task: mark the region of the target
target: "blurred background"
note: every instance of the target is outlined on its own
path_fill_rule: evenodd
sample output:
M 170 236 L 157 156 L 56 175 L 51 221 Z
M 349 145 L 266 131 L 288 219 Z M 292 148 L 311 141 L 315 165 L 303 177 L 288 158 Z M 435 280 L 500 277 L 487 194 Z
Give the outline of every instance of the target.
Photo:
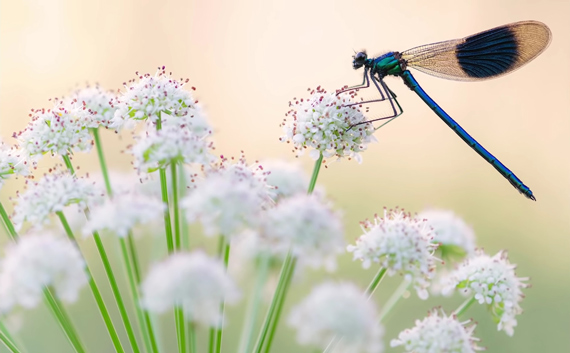
M 347 242 L 361 234 L 358 222 L 388 207 L 399 206 L 416 213 L 428 207 L 452 209 L 476 230 L 478 244 L 491 254 L 506 248 L 521 277 L 531 276 L 532 288 L 525 290 L 524 311 L 512 339 L 498 331 L 484 308 L 475 306 L 468 312 L 479 324 L 475 333 L 490 352 L 570 352 L 570 165 L 567 160 L 570 150 L 570 1 L 548 0 L 414 1 L 304 1 L 300 0 L 124 1 L 25 0 L 0 2 L 0 136 L 12 144 L 12 132 L 22 130 L 27 125 L 29 108 L 51 107 L 47 99 L 67 94 L 77 86 L 95 82 L 108 89 L 118 89 L 138 71 L 152 73 L 162 64 L 177 77 L 188 78 L 215 129 L 214 139 L 219 154 L 238 156 L 243 149 L 249 159 L 296 159 L 289 145 L 279 143 L 280 125 L 292 97 L 307 97 L 307 88 L 321 85 L 328 89 L 360 83 L 362 72 L 351 70 L 353 50 L 366 49 L 372 55 L 465 36 L 506 23 L 531 19 L 545 22 L 553 32 L 553 42 L 541 56 L 515 73 L 496 80 L 474 83 L 449 81 L 417 73 L 419 84 L 463 127 L 513 171 L 533 190 L 538 202 L 526 200 L 490 166 L 459 139 L 422 101 L 396 78 L 386 80 L 404 108 L 405 114 L 375 134 L 378 141 L 363 154 L 364 162 L 346 161 L 331 163 L 321 173 L 318 182 L 344 214 Z M 69 352 L 68 345 L 46 309 L 39 308 L 20 316 L 18 335 L 30 352 Z M 418 300 L 415 295 L 401 302 L 386 323 L 385 344 L 436 305 L 452 311 L 461 303 L 462 298 Z M 68 307 L 92 352 L 110 352 L 111 347 L 88 291 L 84 290 L 80 302 Z M 364 288 L 374 275 L 344 255 L 337 273 L 309 272 L 297 280 L 287 300 L 288 308 L 310 292 L 311 285 L 325 279 L 352 279 Z M 105 153 L 114 170 L 129 171 L 129 159 L 121 153 L 126 142 L 103 130 Z M 294 344 L 294 332 L 282 321 L 273 352 L 310 352 Z M 224 344 L 225 352 L 232 352 L 239 335 L 242 309 L 231 309 Z M 392 277 L 382 284 L 376 298 L 380 306 L 401 280 Z M 75 158 L 82 172 L 98 170 L 95 153 Z M 9 182 L 2 190 L 1 201 L 8 205 L 22 181 Z M 173 330 L 163 327 L 163 340 L 174 350 Z M 298 158 L 309 174 L 313 163 L 307 155 Z M 141 245 L 152 246 L 143 239 Z

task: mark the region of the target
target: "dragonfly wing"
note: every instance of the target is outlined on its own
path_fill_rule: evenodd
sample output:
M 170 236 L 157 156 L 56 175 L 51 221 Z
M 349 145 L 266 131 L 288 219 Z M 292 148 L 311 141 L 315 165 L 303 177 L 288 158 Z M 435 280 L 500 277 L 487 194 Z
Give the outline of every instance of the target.
M 551 33 L 548 27 L 541 22 L 533 21 L 521 21 L 487 30 L 464 38 L 425 45 L 402 52 L 402 58 L 406 61 L 407 65 L 431 75 L 454 80 L 473 81 L 489 79 L 509 73 L 519 68 L 536 57 L 546 49 L 551 39 Z

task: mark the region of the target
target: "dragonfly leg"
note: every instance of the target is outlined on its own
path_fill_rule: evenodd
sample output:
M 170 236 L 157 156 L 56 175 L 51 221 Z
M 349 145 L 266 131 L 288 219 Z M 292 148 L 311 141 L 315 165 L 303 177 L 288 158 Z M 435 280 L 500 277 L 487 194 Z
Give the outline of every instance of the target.
M 390 99 L 389 95 L 387 93 L 385 97 L 385 95 L 383 90 L 378 85 L 377 80 L 378 80 L 373 74 L 372 77 L 372 81 L 377 89 L 381 97 L 382 98 L 370 100 L 357 102 L 355 103 L 344 105 L 346 107 L 372 103 L 385 101 L 386 99 Z M 371 85 L 369 83 L 368 72 L 365 72 L 365 76 L 366 86 L 361 87 L 363 88 L 367 88 Z
M 400 105 L 396 98 L 396 94 L 390 90 L 383 80 L 377 78 L 373 75 L 373 82 L 377 88 L 380 92 L 384 91 L 388 100 L 390 103 L 393 113 L 392 115 L 380 118 L 365 121 L 351 126 L 351 128 L 355 126 L 370 123 L 377 121 L 384 120 L 389 120 L 376 129 L 376 130 L 382 127 L 393 120 L 399 116 L 403 114 L 403 110 Z M 362 102 L 359 104 L 374 102 L 379 100 L 373 100 L 371 101 Z
M 336 96 L 342 93 L 363 88 L 367 88 L 370 86 L 368 74 L 369 69 L 365 67 L 363 78 L 363 83 L 348 87 L 346 86 L 336 92 Z

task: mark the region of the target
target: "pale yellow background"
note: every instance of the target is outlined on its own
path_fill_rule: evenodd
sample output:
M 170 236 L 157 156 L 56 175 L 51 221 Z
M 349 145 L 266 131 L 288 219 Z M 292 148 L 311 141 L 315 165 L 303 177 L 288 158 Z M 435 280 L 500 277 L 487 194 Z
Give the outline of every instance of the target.
M 478 243 L 490 253 L 507 248 L 520 276 L 531 276 L 532 289 L 525 290 L 524 312 L 512 339 L 497 331 L 483 308 L 475 307 L 469 313 L 481 324 L 476 332 L 490 352 L 570 352 L 570 289 L 568 278 L 570 263 L 570 168 L 568 163 L 570 122 L 570 2 L 514 0 L 450 1 L 309 1 L 242 0 L 238 1 L 15 1 L 0 2 L 0 136 L 11 143 L 11 133 L 25 128 L 30 108 L 49 107 L 48 98 L 66 94 L 78 84 L 98 82 L 106 88 L 117 89 L 137 71 L 154 73 L 156 66 L 164 65 L 178 77 L 189 77 L 215 129 L 217 153 L 236 156 L 243 149 L 251 160 L 278 157 L 294 160 L 289 146 L 278 142 L 281 131 L 279 126 L 291 98 L 307 96 L 306 88 L 321 85 L 330 89 L 359 82 L 361 75 L 351 69 L 353 50 L 367 49 L 372 54 L 408 49 L 417 45 L 460 37 L 509 22 L 532 19 L 546 23 L 553 32 L 553 42 L 544 54 L 512 75 L 481 83 L 464 83 L 444 80 L 417 73 L 419 83 L 448 113 L 533 189 L 538 201 L 533 203 L 517 193 L 500 175 L 461 141 L 398 79 L 386 79 L 404 108 L 406 114 L 375 134 L 379 141 L 363 154 L 364 162 L 345 161 L 331 164 L 322 171 L 318 184 L 325 186 L 338 208 L 344 211 L 348 241 L 359 235 L 358 221 L 390 207 L 400 206 L 414 212 L 429 206 L 453 209 L 477 230 Z M 69 352 L 68 346 L 46 311 L 41 308 L 25 315 L 20 334 L 31 352 Z M 399 304 L 387 325 L 386 342 L 438 304 L 451 311 L 461 302 L 459 298 L 421 302 L 414 297 Z M 111 346 L 85 289 L 81 302 L 69 308 L 83 331 L 92 330 L 85 339 L 92 352 L 105 352 Z M 125 143 L 104 131 L 105 151 L 114 169 L 129 170 L 128 159 L 120 153 Z M 364 287 L 374 273 L 362 270 L 346 256 L 341 260 L 341 272 L 334 278 L 352 278 Z M 330 276 L 311 272 L 294 287 L 287 304 L 295 303 L 309 291 L 311 283 Z M 305 352 L 292 343 L 293 333 L 283 322 L 273 352 Z M 240 327 L 240 310 L 231 311 L 224 350 L 232 353 Z M 76 159 L 84 171 L 98 168 L 94 154 Z M 400 280 L 388 280 L 379 290 L 379 302 L 386 298 Z M 2 189 L 2 202 L 14 194 L 15 182 Z M 308 156 L 300 158 L 308 172 L 313 165 Z M 174 350 L 172 330 L 165 334 Z

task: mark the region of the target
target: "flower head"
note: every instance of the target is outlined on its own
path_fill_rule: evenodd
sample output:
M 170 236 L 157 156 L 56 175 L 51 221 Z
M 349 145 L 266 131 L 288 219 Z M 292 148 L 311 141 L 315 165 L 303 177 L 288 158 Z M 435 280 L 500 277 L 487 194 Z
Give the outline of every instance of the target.
M 309 183 L 309 179 L 307 175 L 298 164 L 284 162 L 279 160 L 275 160 L 262 163 L 264 168 L 270 171 L 270 173 L 267 177 L 267 184 L 277 187 L 273 190 L 274 198 L 276 200 L 292 196 L 298 193 L 306 193 Z
M 154 129 L 144 132 L 138 138 L 137 142 L 132 149 L 132 153 L 135 158 L 135 166 L 139 171 L 146 172 L 152 172 L 160 168 L 163 168 L 173 163 L 178 162 L 187 164 L 191 163 L 208 164 L 212 162 L 215 158 L 209 153 L 212 148 L 212 143 L 207 140 L 206 136 L 202 136 L 194 133 L 191 125 L 183 124 L 187 119 L 182 118 L 178 119 L 172 118 L 167 118 L 160 130 Z
M 75 91 L 72 96 L 73 101 L 81 104 L 86 107 L 91 114 L 88 117 L 88 121 L 87 126 L 91 128 L 97 128 L 100 126 L 108 128 L 117 108 L 114 101 L 115 97 L 113 92 L 107 91 L 103 89 L 98 85 L 90 86 Z
M 84 270 L 85 263 L 77 247 L 66 239 L 57 237 L 42 230 L 42 234 L 36 233 L 22 236 L 17 243 L 7 248 L 6 257 L 2 260 L 0 268 L 0 310 L 5 311 L 17 304 L 27 308 L 35 307 L 42 299 L 43 290 L 47 286 L 52 287 L 58 297 L 68 302 L 73 302 L 77 300 L 80 289 L 87 283 L 88 279 Z
M 139 80 L 132 80 L 124 84 L 125 90 L 118 98 L 117 110 L 112 120 L 112 126 L 118 129 L 122 127 L 126 124 L 131 125 L 135 121 L 149 120 L 154 123 L 164 113 L 174 117 L 183 117 L 192 118 L 196 117 L 196 120 L 202 121 L 202 113 L 197 101 L 193 98 L 189 91 L 185 90 L 184 86 L 188 83 L 188 79 L 184 80 L 178 80 L 173 78 L 166 72 L 164 67 L 160 67 L 157 71 L 155 75 L 136 73 Z
M 495 320 L 498 324 L 498 330 L 503 330 L 511 337 L 514 333 L 514 327 L 518 324 L 514 316 L 523 313 L 519 303 L 524 297 L 521 289 L 529 285 L 523 282 L 529 279 L 516 277 L 515 270 L 516 266 L 509 263 L 506 252 L 500 252 L 492 257 L 479 250 L 475 256 L 467 259 L 453 272 L 447 278 L 447 284 L 443 289 L 444 294 L 451 292 L 456 288 L 462 290 L 465 294 L 472 295 L 481 304 L 487 305 Z
M 25 192 L 19 195 L 17 202 L 14 208 L 14 215 L 13 220 L 17 229 L 21 228 L 24 221 L 28 221 L 33 225 L 38 227 L 48 222 L 48 219 L 51 214 L 62 210 L 67 206 L 74 204 L 83 209 L 96 199 L 101 196 L 101 191 L 92 183 L 85 179 L 77 178 L 71 175 L 65 173 L 63 174 L 49 174 L 44 176 L 39 182 L 31 184 Z
M 54 107 L 48 110 L 44 109 L 32 110 L 31 114 L 32 120 L 24 130 L 13 135 L 20 141 L 23 150 L 31 157 L 38 158 L 47 153 L 63 155 L 67 155 L 75 151 L 87 152 L 91 149 L 92 141 L 89 131 L 91 117 L 91 112 L 82 104 L 78 102 L 66 102 L 56 100 Z
M 416 320 L 416 326 L 410 329 L 407 329 L 399 333 L 398 339 L 391 340 L 391 347 L 402 346 L 410 353 L 437 353 L 441 352 L 452 353 L 473 353 L 484 349 L 476 345 L 479 339 L 473 336 L 475 325 L 469 325 L 470 321 L 463 322 L 459 322 L 454 315 L 448 316 L 441 310 L 433 309 L 428 316 L 422 320 Z M 441 312 L 441 317 L 438 313 Z
M 25 176 L 29 175 L 29 164 L 25 157 L 22 155 L 22 151 L 9 146 L 0 140 L 0 189 L 6 180 L 10 176 L 15 174 Z
M 321 153 L 326 159 L 333 156 L 354 158 L 360 163 L 362 159 L 359 153 L 365 150 L 370 142 L 377 140 L 373 137 L 374 127 L 370 124 L 358 124 L 366 121 L 365 117 L 352 100 L 354 94 L 342 93 L 338 95 L 334 93 L 328 93 L 320 87 L 312 91 L 309 99 L 295 99 L 290 104 L 291 110 L 286 114 L 287 118 L 281 125 L 285 134 L 279 139 L 283 142 L 292 142 L 295 150 L 299 156 L 306 148 L 311 148 L 310 155 L 314 160 L 318 159 Z
M 401 210 L 384 210 L 384 219 L 376 215 L 373 223 L 367 220 L 361 223 L 362 228 L 365 233 L 358 238 L 355 245 L 348 245 L 347 250 L 354 253 L 353 258 L 363 261 L 363 268 L 369 268 L 372 262 L 378 263 L 387 270 L 388 274 L 402 273 L 408 281 L 412 282 L 420 298 L 424 299 L 428 297 L 427 289 L 434 274 L 435 260 L 433 253 L 438 245 L 432 244 L 433 236 L 431 229 L 425 222 L 406 213 Z
M 424 211 L 419 214 L 418 218 L 426 220 L 428 224 L 432 227 L 434 236 L 433 241 L 440 244 L 439 249 L 445 257 L 448 254 L 458 254 L 462 256 L 474 254 L 476 245 L 475 242 L 475 235 L 473 229 L 469 226 L 459 217 L 451 211 L 433 209 Z
M 267 210 L 263 215 L 260 230 L 260 241 L 270 251 L 275 254 L 286 254 L 290 249 L 298 258 L 300 262 L 316 268 L 324 264 L 327 269 L 332 270 L 336 267 L 336 256 L 341 253 L 344 245 L 343 234 L 343 227 L 339 213 L 332 210 L 331 206 L 315 195 L 298 194 L 291 197 L 283 199 L 273 208 Z
M 239 297 L 239 292 L 231 278 L 226 274 L 223 264 L 219 261 L 209 257 L 202 252 L 198 251 L 191 253 L 178 253 L 171 255 L 165 260 L 151 268 L 149 275 L 142 284 L 142 305 L 151 312 L 162 313 L 174 307 L 183 308 L 186 319 L 193 323 L 208 326 L 219 326 L 221 322 L 220 318 L 219 307 L 222 300 L 230 304 L 236 302 Z
M 381 341 L 383 330 L 377 318 L 375 305 L 364 296 L 362 290 L 350 283 L 336 283 L 328 282 L 315 287 L 310 294 L 302 302 L 292 309 L 289 319 L 289 324 L 297 329 L 297 339 L 300 344 L 315 346 L 319 349 L 325 349 L 333 339 L 334 352 L 353 353 L 365 352 L 370 353 L 378 353 L 383 351 L 383 346 Z
M 265 181 L 265 172 L 257 166 L 249 166 L 242 157 L 237 163 L 231 163 L 224 159 L 218 167 L 208 171 L 204 180 L 196 182 L 196 186 L 182 202 L 182 206 L 186 211 L 186 217 L 189 222 L 201 222 L 206 235 L 210 236 L 219 234 L 229 237 L 234 236 L 248 229 L 258 226 L 260 213 L 270 200 L 268 191 L 270 190 Z
M 138 224 L 147 224 L 161 217 L 165 208 L 164 204 L 161 200 L 133 192 L 117 194 L 112 199 L 105 202 L 92 208 L 90 218 L 83 229 L 83 233 L 87 235 L 93 232 L 105 229 L 114 232 L 121 237 L 125 237 L 132 228 Z

